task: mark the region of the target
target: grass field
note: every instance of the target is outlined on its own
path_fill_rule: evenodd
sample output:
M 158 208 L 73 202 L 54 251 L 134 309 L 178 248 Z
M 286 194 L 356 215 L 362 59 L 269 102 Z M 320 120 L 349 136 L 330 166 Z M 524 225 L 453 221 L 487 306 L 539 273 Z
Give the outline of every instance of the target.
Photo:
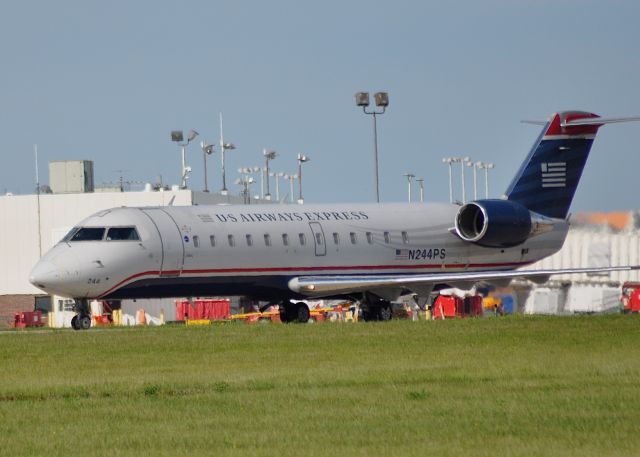
M 86 331 L 29 331 L 0 333 L 0 456 L 103 455 L 113 456 L 142 455 L 276 455 L 280 456 L 331 455 L 551 456 L 640 456 L 640 318 L 617 315 L 563 318 L 517 317 L 450 321 L 307 325 L 227 325 L 203 327 L 124 328 Z

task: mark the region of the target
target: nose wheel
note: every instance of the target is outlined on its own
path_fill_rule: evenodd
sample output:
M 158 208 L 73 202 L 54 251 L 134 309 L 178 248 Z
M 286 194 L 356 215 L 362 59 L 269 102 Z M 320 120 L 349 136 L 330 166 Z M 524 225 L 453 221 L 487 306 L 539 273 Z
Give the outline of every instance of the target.
M 79 299 L 75 301 L 76 303 L 75 310 L 79 313 L 73 317 L 71 321 L 71 325 L 74 330 L 88 330 L 91 326 L 91 322 L 90 311 L 87 300 L 83 299 Z

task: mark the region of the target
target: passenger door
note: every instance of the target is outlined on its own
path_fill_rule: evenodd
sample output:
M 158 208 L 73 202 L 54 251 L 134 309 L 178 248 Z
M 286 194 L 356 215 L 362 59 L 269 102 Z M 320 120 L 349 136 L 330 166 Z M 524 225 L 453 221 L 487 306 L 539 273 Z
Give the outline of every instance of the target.
M 184 245 L 181 233 L 176 222 L 170 214 L 160 208 L 147 208 L 142 210 L 146 214 L 151 218 L 158 232 L 160 240 L 162 252 L 162 258 L 160 276 L 180 276 L 184 265 Z
M 315 256 L 326 256 L 326 242 L 321 224 L 317 222 L 310 222 L 309 224 L 312 232 L 314 241 L 315 249 Z

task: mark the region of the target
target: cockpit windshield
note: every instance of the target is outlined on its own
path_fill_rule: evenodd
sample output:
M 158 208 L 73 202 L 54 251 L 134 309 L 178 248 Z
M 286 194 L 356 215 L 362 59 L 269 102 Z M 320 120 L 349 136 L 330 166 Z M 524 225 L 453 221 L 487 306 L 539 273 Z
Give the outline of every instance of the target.
M 91 241 L 140 241 L 139 235 L 135 227 L 73 227 L 62 240 L 62 242 Z
M 69 242 L 71 239 L 79 229 L 79 227 L 73 227 L 62 239 L 61 241 L 64 242 Z
M 81 227 L 71 236 L 70 241 L 74 242 L 77 241 L 101 241 L 104 236 L 105 228 L 101 227 Z
M 113 227 L 108 229 L 107 237 L 107 241 L 122 240 L 132 240 L 136 241 L 140 240 L 139 236 L 135 227 Z

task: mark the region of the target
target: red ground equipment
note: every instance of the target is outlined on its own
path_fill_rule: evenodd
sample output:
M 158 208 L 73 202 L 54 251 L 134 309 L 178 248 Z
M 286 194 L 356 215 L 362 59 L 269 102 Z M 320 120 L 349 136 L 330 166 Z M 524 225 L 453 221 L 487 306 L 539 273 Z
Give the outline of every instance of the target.
M 622 287 L 622 295 L 621 299 L 623 306 L 623 311 L 626 313 L 640 313 L 640 283 L 625 282 Z
M 482 303 L 482 296 L 478 295 L 466 297 L 463 299 L 456 296 L 440 295 L 435 300 L 432 313 L 434 319 L 443 319 L 459 317 L 469 317 L 482 316 L 483 314 Z
M 44 324 L 41 311 L 36 311 L 32 312 L 23 312 L 14 314 L 14 327 L 17 328 L 36 327 L 40 327 L 44 326 Z
M 176 321 L 193 320 L 223 320 L 230 319 L 231 315 L 230 306 L 230 300 L 224 299 L 196 299 L 192 303 L 187 300 L 176 300 Z

